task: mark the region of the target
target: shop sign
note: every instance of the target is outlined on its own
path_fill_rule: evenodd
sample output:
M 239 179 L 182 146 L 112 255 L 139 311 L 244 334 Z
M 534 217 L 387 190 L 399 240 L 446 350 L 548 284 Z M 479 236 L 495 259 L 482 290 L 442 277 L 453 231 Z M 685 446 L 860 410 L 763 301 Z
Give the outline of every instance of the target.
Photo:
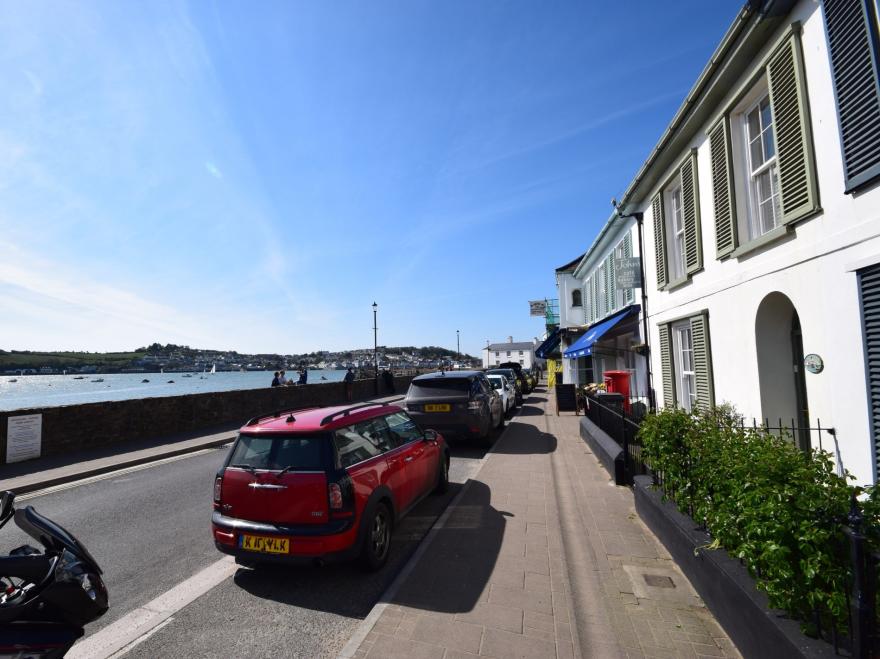
M 824 363 L 821 357 L 817 354 L 812 353 L 804 356 L 804 365 L 807 371 L 814 374 L 821 373 L 824 369 Z
M 616 290 L 625 290 L 641 287 L 640 264 L 640 257 L 630 257 L 628 258 L 615 259 L 614 265 L 615 269 L 614 273 Z
M 538 301 L 529 301 L 530 309 L 530 316 L 546 316 L 546 307 L 547 305 L 546 300 L 540 300 Z

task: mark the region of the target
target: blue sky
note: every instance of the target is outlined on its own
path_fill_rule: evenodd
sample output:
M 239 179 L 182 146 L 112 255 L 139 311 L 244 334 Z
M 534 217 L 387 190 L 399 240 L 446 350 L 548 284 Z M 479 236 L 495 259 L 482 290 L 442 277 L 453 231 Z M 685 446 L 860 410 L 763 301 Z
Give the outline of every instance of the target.
M 741 6 L 743 1 L 556 2 L 469 0 L 338 2 L 63 2 L 57 0 L 0 4 L 0 253 L 0 348 L 122 350 L 157 341 L 253 352 L 296 352 L 372 345 L 372 301 L 379 302 L 379 344 L 455 346 L 455 330 L 461 330 L 462 349 L 476 354 L 487 340 L 541 336 L 542 322 L 528 316 L 527 300 L 555 296 L 553 269 L 584 251 L 610 212 L 609 199 L 625 190 Z

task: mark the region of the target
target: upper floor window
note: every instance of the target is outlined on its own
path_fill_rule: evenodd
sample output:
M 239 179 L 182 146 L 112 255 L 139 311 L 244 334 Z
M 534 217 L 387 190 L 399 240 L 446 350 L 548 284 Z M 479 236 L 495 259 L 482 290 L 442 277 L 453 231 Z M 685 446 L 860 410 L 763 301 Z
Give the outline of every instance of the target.
M 786 233 L 786 226 L 813 214 L 820 208 L 811 134 L 807 88 L 799 30 L 795 23 L 782 37 L 754 74 L 754 81 L 739 93 L 708 132 L 717 257 L 739 256 Z
M 678 280 L 684 277 L 685 271 L 684 257 L 685 253 L 685 232 L 682 202 L 682 185 L 679 177 L 672 186 L 665 191 L 665 200 L 667 216 L 668 260 L 669 274 L 673 280 Z
M 571 297 L 572 299 L 572 307 L 578 307 L 582 306 L 582 295 L 581 290 L 577 289 L 572 291 Z
M 519 353 L 520 356 L 523 356 L 524 355 L 524 351 L 520 350 Z
M 683 283 L 692 275 L 702 269 L 702 247 L 698 188 L 697 161 L 695 150 L 684 159 L 652 201 L 652 209 L 658 288 L 663 289 Z
M 753 106 L 742 115 L 743 132 L 746 145 L 744 162 L 748 176 L 749 218 L 748 227 L 749 239 L 754 239 L 768 232 L 779 225 L 781 215 L 779 193 L 779 183 L 772 114 L 769 95 L 765 95 Z

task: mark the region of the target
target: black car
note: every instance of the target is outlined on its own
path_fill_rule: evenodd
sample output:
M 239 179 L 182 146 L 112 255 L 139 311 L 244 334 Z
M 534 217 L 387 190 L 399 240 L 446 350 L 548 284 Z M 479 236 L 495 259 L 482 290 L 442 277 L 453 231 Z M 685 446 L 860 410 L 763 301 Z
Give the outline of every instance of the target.
M 519 377 L 514 369 L 508 368 L 493 368 L 486 371 L 486 375 L 497 374 L 503 375 L 515 384 L 516 391 L 516 405 L 520 406 L 523 404 L 524 384 L 523 379 Z
M 524 394 L 528 394 L 531 390 L 531 386 L 524 374 L 522 365 L 516 362 L 506 362 L 498 365 L 496 368 L 509 369 L 514 372 Z
M 484 373 L 478 371 L 431 372 L 414 378 L 404 400 L 404 408 L 420 427 L 435 429 L 444 436 L 484 439 L 488 437 L 494 428 L 501 427 L 504 422 L 504 413 L 501 398 L 495 390 Z

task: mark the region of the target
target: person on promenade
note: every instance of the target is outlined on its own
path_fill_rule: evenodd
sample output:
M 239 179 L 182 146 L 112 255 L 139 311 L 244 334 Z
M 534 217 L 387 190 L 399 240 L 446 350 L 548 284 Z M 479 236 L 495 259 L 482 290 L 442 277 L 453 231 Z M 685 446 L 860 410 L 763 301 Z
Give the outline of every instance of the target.
M 392 394 L 396 394 L 394 381 L 394 377 L 390 369 L 386 369 L 383 373 L 383 378 L 387 391 Z
M 299 376 L 298 384 L 302 385 L 306 385 L 307 383 L 308 374 L 307 367 L 303 366 L 300 371 Z
M 274 376 L 272 381 L 271 383 L 271 387 L 275 387 L 280 386 L 279 372 L 274 372 Z
M 280 372 L 279 370 L 279 384 L 280 386 L 284 386 L 288 384 L 289 382 L 286 377 L 285 374 L 285 370 L 281 370 Z
M 347 402 L 351 402 L 353 397 L 353 388 L 354 374 L 353 370 L 350 366 L 347 372 L 344 377 L 345 396 Z

